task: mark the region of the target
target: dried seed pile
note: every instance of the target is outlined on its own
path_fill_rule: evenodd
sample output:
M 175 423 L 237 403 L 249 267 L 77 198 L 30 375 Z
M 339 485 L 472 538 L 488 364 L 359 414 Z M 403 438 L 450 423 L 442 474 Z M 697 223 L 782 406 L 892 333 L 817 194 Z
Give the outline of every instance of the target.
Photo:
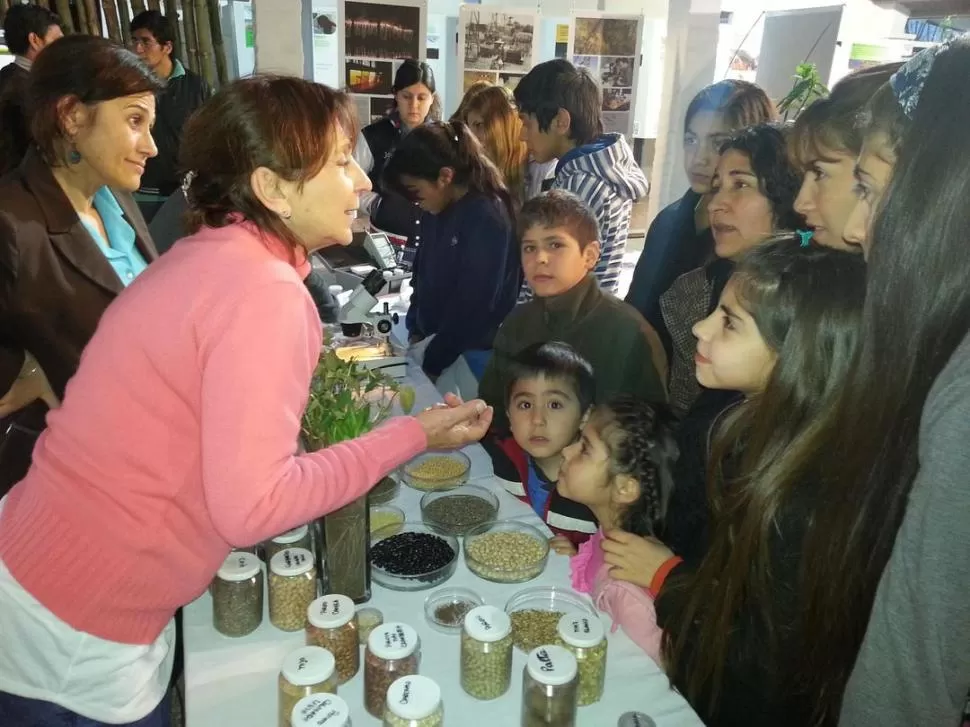
M 467 601 L 454 601 L 454 602 L 441 605 L 436 608 L 434 612 L 434 618 L 443 625 L 450 626 L 460 626 L 468 612 L 475 608 L 477 604 Z
M 543 570 L 548 549 L 547 544 L 525 533 L 515 532 L 494 532 L 484 534 L 466 542 L 465 549 L 470 558 L 467 566 L 480 577 L 499 582 L 520 582 L 537 577 Z
M 540 646 L 557 643 L 558 638 L 558 624 L 564 613 L 557 611 L 548 611 L 533 609 L 526 609 L 510 613 L 514 645 L 527 653 Z
M 371 551 L 372 564 L 393 575 L 412 576 L 429 573 L 445 566 L 455 558 L 456 554 L 452 548 L 443 538 L 429 533 L 411 532 L 403 532 L 384 539 L 372 546 Z
M 463 481 L 468 471 L 468 467 L 464 462 L 453 457 L 443 455 L 428 457 L 419 462 L 406 465 L 404 469 L 405 474 L 410 478 L 412 484 L 420 489 L 435 490 L 453 486 Z
M 441 497 L 428 504 L 424 509 L 424 516 L 426 520 L 432 521 L 444 531 L 452 535 L 463 535 L 472 528 L 495 519 L 497 512 L 496 508 L 490 503 L 482 498 L 471 495 L 456 494 Z

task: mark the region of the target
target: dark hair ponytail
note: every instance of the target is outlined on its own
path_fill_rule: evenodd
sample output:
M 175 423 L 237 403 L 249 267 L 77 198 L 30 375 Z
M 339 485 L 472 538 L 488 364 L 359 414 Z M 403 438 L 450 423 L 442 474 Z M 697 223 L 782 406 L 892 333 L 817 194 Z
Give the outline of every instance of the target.
M 451 168 L 454 173 L 452 183 L 466 187 L 471 191 L 492 197 L 498 197 L 506 206 L 510 219 L 515 221 L 512 201 L 498 168 L 488 157 L 478 140 L 463 122 L 433 122 L 414 129 L 404 137 L 385 167 L 384 182 L 387 187 L 409 198 L 411 194 L 402 181 L 403 176 L 434 182 L 438 179 L 442 168 Z
M 619 526 L 624 530 L 639 536 L 652 536 L 661 531 L 673 485 L 672 466 L 678 455 L 673 435 L 674 418 L 667 408 L 630 395 L 621 395 L 595 408 L 592 418 L 593 423 L 610 452 L 610 471 L 614 476 L 625 475 L 636 479 L 640 487 L 638 498 L 626 507 L 620 518 Z

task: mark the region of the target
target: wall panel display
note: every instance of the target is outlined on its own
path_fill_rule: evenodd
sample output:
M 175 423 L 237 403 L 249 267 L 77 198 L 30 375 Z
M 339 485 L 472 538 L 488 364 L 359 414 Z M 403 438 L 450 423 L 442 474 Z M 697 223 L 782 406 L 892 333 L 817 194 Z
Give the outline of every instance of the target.
M 633 115 L 641 54 L 643 16 L 601 14 L 590 11 L 576 11 L 573 17 L 568 53 L 568 57 L 577 65 L 586 68 L 601 86 L 604 130 L 608 132 L 617 132 L 631 137 L 635 127 Z
M 480 80 L 503 85 L 513 90 L 524 75 L 536 64 L 542 61 L 538 56 L 538 33 L 539 15 L 522 9 L 506 9 L 480 5 L 461 5 L 459 11 L 458 59 L 460 71 L 458 94 L 463 95 L 471 85 Z
M 366 125 L 383 117 L 391 109 L 393 78 L 402 61 L 409 58 L 425 60 L 427 24 L 426 2 L 422 0 L 370 0 L 362 2 L 348 0 L 341 5 L 338 23 L 340 54 L 339 66 L 342 84 L 353 96 L 361 125 Z

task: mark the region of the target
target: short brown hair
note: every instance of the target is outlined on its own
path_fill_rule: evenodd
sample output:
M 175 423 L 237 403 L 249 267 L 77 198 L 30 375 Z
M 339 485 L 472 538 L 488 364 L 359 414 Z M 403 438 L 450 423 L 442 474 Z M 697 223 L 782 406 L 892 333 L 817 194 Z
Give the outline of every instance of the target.
M 357 139 L 356 119 L 350 99 L 345 93 L 293 76 L 259 75 L 238 80 L 224 87 L 190 118 L 185 128 L 179 158 L 181 171 L 192 173 L 187 192 L 189 206 L 188 229 L 191 234 L 203 226 L 224 227 L 241 217 L 252 222 L 261 230 L 289 244 L 295 251 L 305 244 L 271 211 L 258 200 L 251 187 L 250 177 L 257 168 L 266 167 L 287 181 L 303 183 L 316 175 L 334 152 L 339 126 L 351 140 Z
M 840 153 L 856 156 L 860 153 L 863 141 L 863 131 L 860 119 L 867 104 L 881 86 L 887 83 L 891 75 L 900 67 L 902 63 L 889 63 L 853 72 L 842 79 L 833 87 L 829 96 L 815 101 L 798 115 L 789 138 L 789 146 L 792 157 L 799 166 L 804 168 L 815 159 L 824 159 L 827 153 Z
M 564 190 L 555 189 L 543 193 L 531 199 L 524 204 L 519 215 L 519 234 L 520 240 L 533 226 L 542 226 L 548 228 L 561 228 L 578 241 L 581 250 L 585 249 L 590 243 L 599 240 L 599 228 L 595 217 L 589 206 L 577 196 Z
M 89 105 L 142 93 L 159 93 L 165 85 L 136 54 L 103 38 L 86 35 L 73 35 L 59 40 L 48 47 L 36 59 L 29 75 L 26 95 L 33 139 L 48 165 L 65 164 L 65 150 L 62 143 L 65 139 L 58 106 L 62 99 L 73 97 L 85 105 Z

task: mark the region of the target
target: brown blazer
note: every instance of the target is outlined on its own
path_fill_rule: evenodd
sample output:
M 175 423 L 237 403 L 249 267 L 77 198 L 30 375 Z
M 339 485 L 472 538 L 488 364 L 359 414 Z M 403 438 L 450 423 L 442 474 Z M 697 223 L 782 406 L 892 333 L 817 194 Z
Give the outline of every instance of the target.
M 89 234 L 50 171 L 35 149 L 30 149 L 19 167 L 0 179 L 0 396 L 9 389 L 21 368 L 25 350 L 33 353 L 58 397 L 63 397 L 67 382 L 76 371 L 83 348 L 92 337 L 102 313 L 124 287 L 99 245 Z M 149 264 L 158 257 L 146 225 L 129 193 L 112 190 L 130 225 L 135 230 L 138 249 Z M 0 442 L 0 481 L 9 474 Z M 9 422 L 1 422 L 0 439 L 7 433 Z M 33 417 L 24 412 L 32 427 L 36 425 L 36 406 Z

